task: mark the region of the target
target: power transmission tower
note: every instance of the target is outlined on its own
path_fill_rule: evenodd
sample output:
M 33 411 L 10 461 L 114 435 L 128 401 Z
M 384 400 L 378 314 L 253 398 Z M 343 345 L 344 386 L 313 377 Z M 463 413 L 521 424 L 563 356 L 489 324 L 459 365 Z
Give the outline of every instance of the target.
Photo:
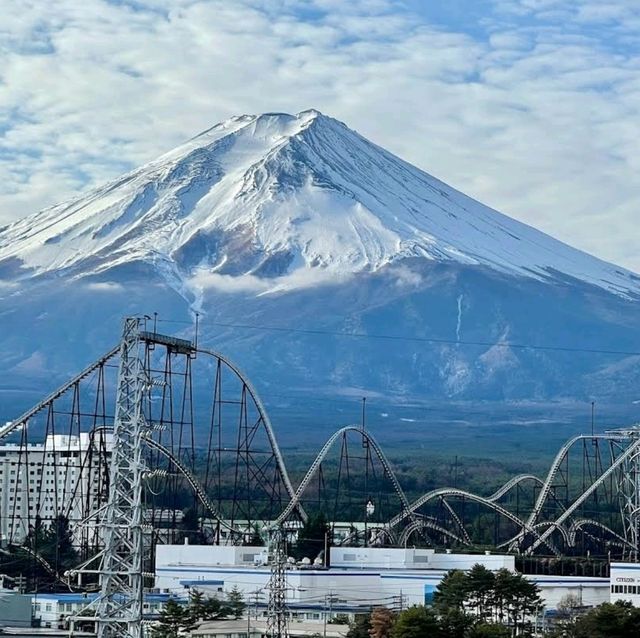
M 640 546 L 640 451 L 636 450 L 624 463 L 618 485 L 618 492 L 621 499 L 624 535 L 630 546 L 629 559 L 638 562 Z M 630 446 L 640 440 L 640 430 L 632 428 L 625 432 L 630 438 Z
M 270 540 L 271 566 L 271 573 L 268 586 L 269 594 L 267 626 L 267 637 L 272 638 L 288 638 L 288 622 L 286 610 L 286 564 L 287 560 L 283 528 L 278 527 L 272 533 Z
M 151 385 L 144 366 L 139 318 L 126 318 L 120 348 L 120 361 L 117 386 L 112 453 L 110 467 L 110 489 L 107 504 L 101 511 L 94 513 L 94 523 L 99 527 L 102 550 L 75 572 L 81 574 L 98 574 L 100 593 L 74 620 L 95 621 L 97 638 L 142 638 L 143 592 L 143 573 L 146 542 L 143 515 L 143 480 L 146 467 L 142 454 L 144 435 L 147 428 L 143 413 L 144 398 Z M 99 569 L 90 569 L 91 565 L 99 562 Z

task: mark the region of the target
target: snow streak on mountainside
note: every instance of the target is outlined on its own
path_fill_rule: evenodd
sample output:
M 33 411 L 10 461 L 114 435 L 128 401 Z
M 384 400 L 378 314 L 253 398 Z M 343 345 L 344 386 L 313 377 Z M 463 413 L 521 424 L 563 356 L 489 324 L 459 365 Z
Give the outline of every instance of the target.
M 114 267 L 135 262 L 149 263 L 176 290 L 189 299 L 207 289 L 259 293 L 304 288 L 362 273 L 372 273 L 410 258 L 422 258 L 433 262 L 483 266 L 504 274 L 546 281 L 576 279 L 630 299 L 640 295 L 640 277 L 588 255 L 480 204 L 375 145 L 340 123 L 313 110 L 294 115 L 276 114 L 236 117 L 217 125 L 149 164 L 71 201 L 49 208 L 0 230 L 0 278 L 14 284 L 53 274 L 74 278 L 104 274 Z

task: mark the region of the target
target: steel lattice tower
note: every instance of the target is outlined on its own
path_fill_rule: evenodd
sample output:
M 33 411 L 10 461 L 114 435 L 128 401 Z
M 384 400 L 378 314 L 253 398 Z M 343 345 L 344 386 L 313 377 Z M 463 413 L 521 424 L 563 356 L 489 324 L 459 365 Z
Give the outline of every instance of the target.
M 269 591 L 267 630 L 266 635 L 270 638 L 288 638 L 288 621 L 286 611 L 286 564 L 287 558 L 285 548 L 285 542 L 283 529 L 279 527 L 273 531 L 270 539 L 271 569 L 270 581 L 267 587 Z
M 120 361 L 117 386 L 112 455 L 110 469 L 110 489 L 108 501 L 104 510 L 96 515 L 95 523 L 100 530 L 102 551 L 79 569 L 79 573 L 99 575 L 100 594 L 84 611 L 84 617 L 76 616 L 75 621 L 91 619 L 95 622 L 97 638 L 142 638 L 143 580 L 145 545 L 145 533 L 143 516 L 142 485 L 146 468 L 142 454 L 144 436 L 147 429 L 143 413 L 144 398 L 150 386 L 141 353 L 140 318 L 126 318 L 120 348 Z M 89 565 L 100 560 L 100 567 L 96 570 L 88 569 Z
M 621 501 L 622 517 L 624 529 L 624 535 L 630 545 L 630 553 L 629 558 L 634 561 L 638 561 L 640 546 L 640 450 L 636 450 L 623 465 L 618 487 L 618 491 Z M 640 430 L 634 428 L 624 431 L 631 439 L 630 445 L 636 444 L 640 439 Z

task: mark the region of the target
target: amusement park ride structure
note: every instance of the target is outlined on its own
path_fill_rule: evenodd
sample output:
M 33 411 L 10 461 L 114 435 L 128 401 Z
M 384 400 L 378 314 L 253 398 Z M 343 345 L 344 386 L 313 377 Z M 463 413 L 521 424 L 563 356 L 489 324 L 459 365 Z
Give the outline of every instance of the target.
M 400 546 L 418 543 L 444 547 L 473 547 L 515 552 L 527 556 L 589 553 L 638 560 L 640 513 L 640 427 L 573 437 L 558 452 L 544 480 L 530 474 L 518 475 L 486 497 L 456 487 L 435 489 L 411 501 L 400 484 L 387 457 L 365 424 L 341 427 L 326 442 L 295 489 L 290 478 L 267 413 L 249 379 L 222 354 L 197 347 L 193 342 L 148 331 L 145 319 L 126 319 L 121 343 L 26 413 L 0 429 L 0 438 L 12 442 L 11 463 L 16 479 L 0 517 L 0 529 L 6 530 L 5 546 L 25 544 L 16 530 L 30 530 L 64 516 L 82 559 L 80 566 L 64 575 L 55 564 L 47 566 L 58 578 L 75 587 L 98 586 L 99 593 L 88 610 L 100 638 L 141 637 L 142 593 L 155 544 L 179 541 L 188 530 L 207 543 L 243 543 L 256 534 L 272 538 L 273 621 L 270 635 L 284 636 L 287 627 L 277 623 L 284 538 L 310 518 L 308 512 L 324 511 L 331 522 L 353 520 L 355 526 L 342 542 Z M 29 456 L 35 441 L 59 441 L 55 455 L 42 451 L 42 467 L 35 471 Z M 60 505 L 55 512 L 41 507 L 41 498 L 51 489 Z M 479 516 L 485 527 L 493 525 L 492 541 L 476 536 Z M 76 454 L 71 442 L 83 437 L 91 442 L 84 454 Z M 94 484 L 89 490 L 80 478 L 89 472 Z M 364 539 L 355 523 L 366 520 Z M 37 546 L 28 548 L 39 561 Z

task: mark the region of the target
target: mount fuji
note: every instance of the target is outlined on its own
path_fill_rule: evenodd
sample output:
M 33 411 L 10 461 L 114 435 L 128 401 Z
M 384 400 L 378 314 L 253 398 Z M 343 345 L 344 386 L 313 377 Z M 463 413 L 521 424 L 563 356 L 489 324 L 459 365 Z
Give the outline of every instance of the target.
M 163 328 L 190 336 L 195 312 L 200 313 L 200 341 L 231 356 L 245 369 L 269 403 L 269 397 L 378 397 L 378 403 L 400 404 L 415 401 L 571 401 L 600 400 L 632 406 L 640 376 L 639 338 L 640 276 L 573 248 L 481 204 L 363 138 L 341 122 L 312 110 L 293 115 L 275 113 L 234 117 L 215 126 L 159 158 L 107 184 L 0 229 L 0 397 L 2 418 L 15 412 L 12 406 L 28 402 L 94 359 L 117 341 L 123 315 L 153 313 L 176 322 Z

